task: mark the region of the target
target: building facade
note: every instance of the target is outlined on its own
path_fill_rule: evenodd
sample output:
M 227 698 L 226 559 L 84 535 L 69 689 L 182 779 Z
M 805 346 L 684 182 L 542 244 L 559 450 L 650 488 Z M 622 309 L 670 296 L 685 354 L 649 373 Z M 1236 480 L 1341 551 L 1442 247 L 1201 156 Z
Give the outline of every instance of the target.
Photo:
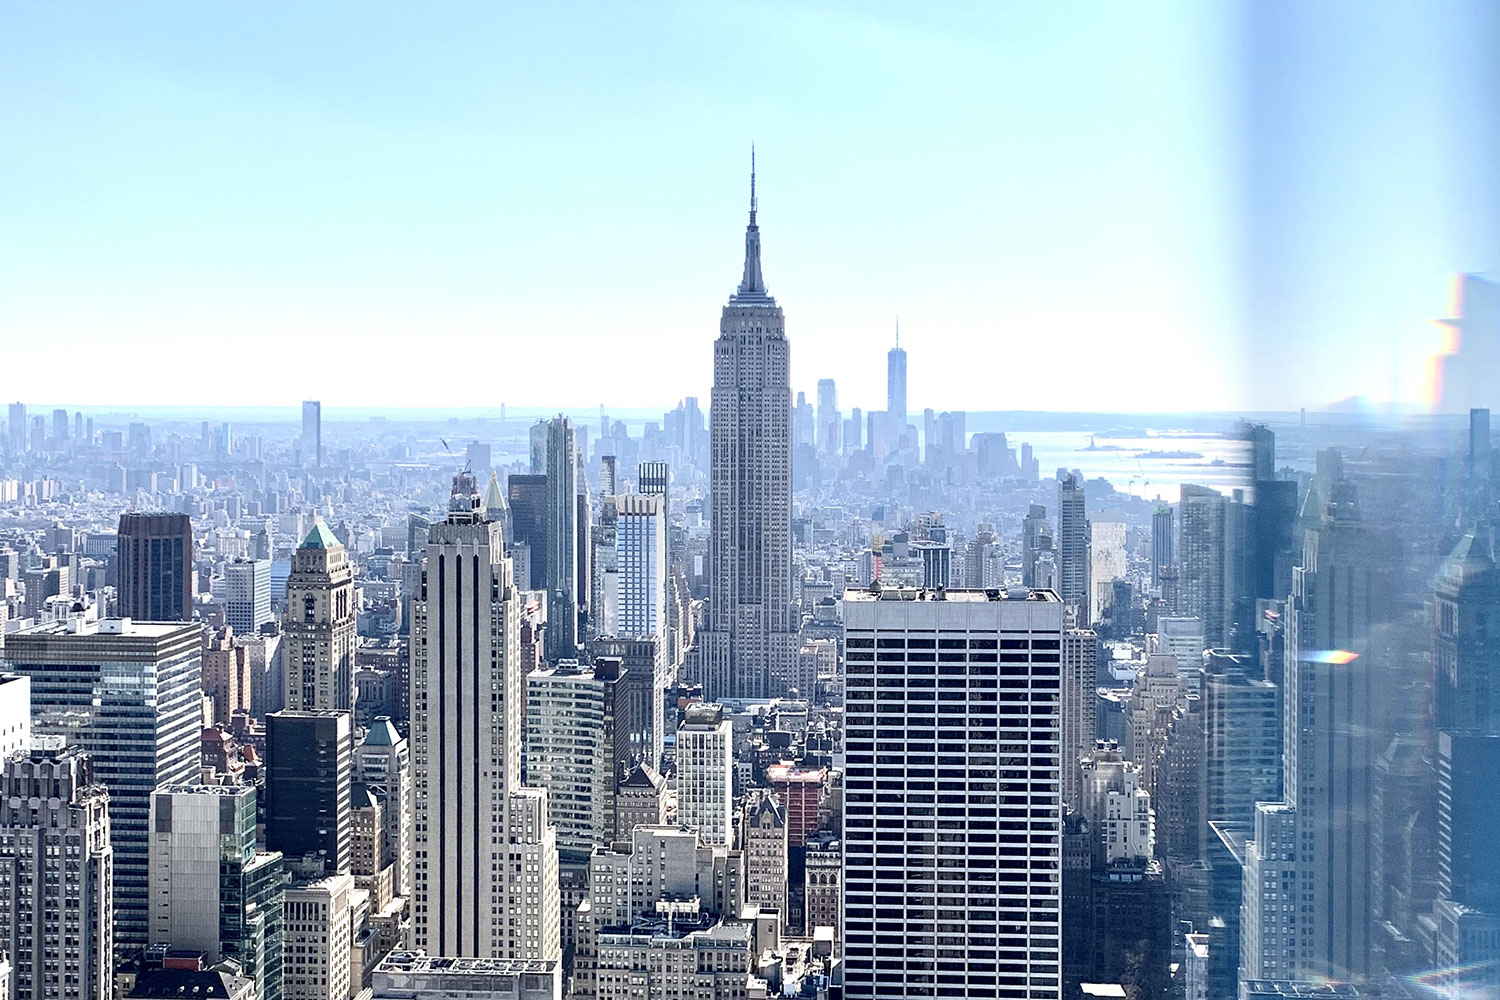
M 847 762 L 844 797 L 845 995 L 852 999 L 948 995 L 961 988 L 968 997 L 1060 998 L 1062 817 L 1059 797 L 1061 738 L 1059 711 L 1064 605 L 1054 592 L 1016 589 L 1002 595 L 984 591 L 950 591 L 942 596 L 916 590 L 846 591 L 845 599 Z
M 113 996 L 113 943 L 111 922 L 113 861 L 107 790 L 97 779 L 89 756 L 53 737 L 32 749 L 9 756 L 0 777 L 0 949 L 11 966 L 5 978 L 15 1000 L 44 1000 L 61 997 L 107 1000 Z
M 761 254 L 752 169 L 750 218 L 745 237 L 745 263 L 741 282 L 723 310 L 715 353 L 710 418 L 711 465 L 707 624 L 699 639 L 699 674 L 707 699 L 771 696 L 774 676 L 789 671 L 798 646 L 791 618 L 791 399 L 788 343 L 782 311 L 766 288 L 761 271 Z
M 523 609 L 504 547 L 502 525 L 486 520 L 472 475 L 456 476 L 447 520 L 430 528 L 421 586 L 413 608 L 411 649 L 414 858 L 414 945 L 433 955 L 527 959 L 560 959 L 555 831 L 547 817 L 546 792 L 522 787 L 520 770 L 523 724 L 519 620 Z
M 34 733 L 60 736 L 92 755 L 94 778 L 109 789 L 110 834 L 113 847 L 114 943 L 120 949 L 141 949 L 148 941 L 149 812 L 151 792 L 160 785 L 190 782 L 198 776 L 201 759 L 201 627 L 198 623 L 148 622 L 114 619 L 92 622 L 72 619 L 24 629 L 7 637 L 5 652 L 8 669 L 31 678 Z
M 118 527 L 118 546 L 119 616 L 142 621 L 189 621 L 192 617 L 193 580 L 193 542 L 191 522 L 187 514 L 127 512 L 121 515 Z
M 288 579 L 286 611 L 282 619 L 282 648 L 285 708 L 298 711 L 351 711 L 354 706 L 354 658 L 356 643 L 356 614 L 352 564 L 343 545 L 321 521 L 315 525 L 294 553 L 292 571 Z

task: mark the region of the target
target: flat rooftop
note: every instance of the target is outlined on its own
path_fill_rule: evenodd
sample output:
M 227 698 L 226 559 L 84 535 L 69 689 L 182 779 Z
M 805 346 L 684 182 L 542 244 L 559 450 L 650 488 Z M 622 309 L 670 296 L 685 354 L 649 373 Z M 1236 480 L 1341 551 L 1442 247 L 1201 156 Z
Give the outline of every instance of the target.
M 35 636 L 80 637 L 117 636 L 157 639 L 171 636 L 185 629 L 197 630 L 202 626 L 197 622 L 157 622 L 139 621 L 128 618 L 118 618 L 89 621 L 75 618 L 58 621 L 46 622 L 29 627 L 12 634 L 11 639 Z
M 528 974 L 552 975 L 558 967 L 557 960 L 516 960 L 430 956 L 420 951 L 393 951 L 375 968 L 378 972 L 441 973 L 476 975 L 515 975 Z
M 846 590 L 844 596 L 845 602 L 936 602 L 989 603 L 1030 601 L 1035 602 L 1061 603 L 1061 599 L 1055 591 L 1044 589 L 1030 589 L 1023 587 L 1013 587 L 1006 589 L 937 589 L 902 587 L 884 587 L 878 590 L 863 588 Z

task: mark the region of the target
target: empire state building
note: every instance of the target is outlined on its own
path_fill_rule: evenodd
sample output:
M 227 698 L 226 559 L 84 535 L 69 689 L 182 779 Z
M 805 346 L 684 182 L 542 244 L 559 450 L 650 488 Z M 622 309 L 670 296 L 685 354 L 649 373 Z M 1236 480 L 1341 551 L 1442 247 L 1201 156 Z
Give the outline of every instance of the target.
M 755 174 L 752 155 L 750 206 L 742 281 L 723 309 L 715 352 L 710 416 L 711 472 L 708 622 L 699 639 L 700 677 L 708 700 L 769 697 L 782 693 L 793 670 L 798 644 L 791 613 L 791 403 L 789 355 L 783 312 L 767 290 L 762 276 L 760 234 L 756 220 Z

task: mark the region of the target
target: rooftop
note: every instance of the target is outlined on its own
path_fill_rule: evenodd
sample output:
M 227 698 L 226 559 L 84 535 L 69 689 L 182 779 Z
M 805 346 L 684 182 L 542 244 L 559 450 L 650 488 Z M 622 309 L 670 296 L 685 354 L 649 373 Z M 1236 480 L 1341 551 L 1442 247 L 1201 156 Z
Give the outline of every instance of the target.
M 1043 589 L 1029 589 L 1022 587 L 1013 587 L 1006 590 L 996 589 L 936 589 L 901 587 L 887 587 L 879 589 L 847 589 L 844 595 L 844 601 L 865 602 L 885 601 L 986 603 L 990 602 L 1021 601 L 1060 603 L 1061 599 L 1054 591 Z
M 486 958 L 466 958 L 430 956 L 420 951 L 392 951 L 376 968 L 376 972 L 440 972 L 456 974 L 474 974 L 507 975 L 531 974 L 552 975 L 558 964 L 556 960 L 513 960 Z
M 46 622 L 22 629 L 13 634 L 11 638 L 34 636 L 76 636 L 81 637 L 116 636 L 157 639 L 175 635 L 186 630 L 199 631 L 202 626 L 197 622 L 157 622 L 139 621 L 128 618 L 118 618 L 90 621 L 79 618 L 71 618 L 66 620 Z
M 325 524 L 318 520 L 299 547 L 303 549 L 331 549 L 342 545 Z

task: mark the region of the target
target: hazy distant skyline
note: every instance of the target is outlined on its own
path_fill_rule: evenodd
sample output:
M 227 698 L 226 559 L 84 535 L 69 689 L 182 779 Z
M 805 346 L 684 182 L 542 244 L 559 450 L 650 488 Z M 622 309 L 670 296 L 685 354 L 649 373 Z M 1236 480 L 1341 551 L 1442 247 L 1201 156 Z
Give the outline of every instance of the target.
M 1406 277 L 1371 348 L 1368 311 L 1348 310 L 1348 330 L 1315 316 L 1334 350 L 1252 387 L 1242 326 L 1243 70 L 1236 8 L 1183 2 L 1130 6 L 971 6 L 714 4 L 648 7 L 322 4 L 270 7 L 26 5 L 0 11 L 0 126 L 8 145 L 0 170 L 0 309 L 10 399 L 85 398 L 94 404 L 271 405 L 315 397 L 337 406 L 653 406 L 690 394 L 706 401 L 719 308 L 740 277 L 751 140 L 757 144 L 766 284 L 786 310 L 795 392 L 835 377 L 842 407 L 883 408 L 885 358 L 899 313 L 914 408 L 1154 411 L 1292 408 L 1385 389 L 1392 370 L 1429 350 L 1425 322 L 1443 313 L 1448 271 L 1495 266 L 1449 232 L 1463 199 L 1451 190 L 1383 206 L 1411 259 L 1359 243 L 1347 205 L 1329 215 L 1345 238 L 1339 272 Z M 1441 77 L 1401 106 L 1365 105 L 1391 132 L 1361 191 L 1379 196 L 1439 178 L 1455 147 L 1423 143 L 1453 123 L 1424 124 L 1465 66 L 1413 61 L 1400 72 Z M 1454 14 L 1410 44 L 1438 52 L 1463 20 Z M 1362 41 L 1374 51 L 1392 40 L 1377 27 Z M 1298 192 L 1307 205 L 1325 201 L 1311 181 Z

